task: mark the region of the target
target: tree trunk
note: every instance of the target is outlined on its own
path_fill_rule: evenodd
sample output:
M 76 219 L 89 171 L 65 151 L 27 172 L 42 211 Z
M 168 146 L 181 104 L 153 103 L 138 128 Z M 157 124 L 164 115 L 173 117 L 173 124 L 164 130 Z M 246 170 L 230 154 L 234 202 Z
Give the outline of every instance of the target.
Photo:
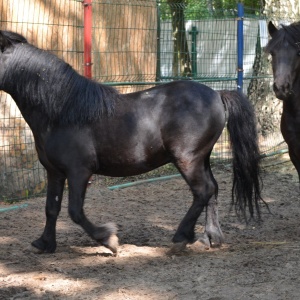
M 259 33 L 258 31 L 258 35 L 256 47 L 256 54 L 254 62 L 253 67 L 252 79 L 249 85 L 247 94 L 255 109 L 259 127 L 260 134 L 263 136 L 267 136 L 271 133 L 278 131 L 279 126 L 281 109 L 281 105 L 274 95 L 272 88 L 272 80 L 262 77 L 271 75 L 271 68 L 270 63 L 267 58 L 261 46 Z
M 184 12 L 185 6 L 185 0 L 167 0 L 170 7 L 172 18 L 172 25 L 174 45 L 172 72 L 174 77 L 179 77 L 183 76 L 184 77 L 191 76 L 191 61 L 186 37 Z

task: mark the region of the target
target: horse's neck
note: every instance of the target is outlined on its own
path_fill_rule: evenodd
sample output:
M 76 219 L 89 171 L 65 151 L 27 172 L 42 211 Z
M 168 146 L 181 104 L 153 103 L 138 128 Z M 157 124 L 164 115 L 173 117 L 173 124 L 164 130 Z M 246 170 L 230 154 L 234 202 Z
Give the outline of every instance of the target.
M 47 127 L 43 124 L 49 124 L 52 111 L 51 103 L 50 99 L 54 89 L 52 78 L 56 78 L 56 73 L 49 66 L 52 56 L 50 56 L 48 61 L 43 56 L 44 52 L 29 45 L 25 45 L 24 48 L 16 47 L 15 51 L 10 60 L 16 59 L 11 64 L 7 64 L 7 69 L 3 77 L 1 84 L 1 89 L 11 95 L 17 105 L 25 120 L 34 132 L 35 127 L 40 131 L 43 127 Z
M 300 123 L 300 93 L 295 93 L 293 96 L 286 100 L 283 100 L 283 115 L 289 115 L 289 118 L 293 118 L 299 120 Z
M 35 109 L 35 107 L 28 101 L 26 101 L 26 98 L 21 95 L 14 93 L 10 93 L 10 94 L 16 103 L 24 119 L 31 129 L 34 135 L 37 134 L 43 134 L 43 132 L 47 131 L 49 120 L 48 116 L 40 110 Z
M 300 77 L 299 75 L 293 86 L 292 91 L 293 91 L 289 99 L 285 100 L 283 100 L 283 110 L 286 114 L 287 113 L 292 116 L 293 115 L 300 115 Z

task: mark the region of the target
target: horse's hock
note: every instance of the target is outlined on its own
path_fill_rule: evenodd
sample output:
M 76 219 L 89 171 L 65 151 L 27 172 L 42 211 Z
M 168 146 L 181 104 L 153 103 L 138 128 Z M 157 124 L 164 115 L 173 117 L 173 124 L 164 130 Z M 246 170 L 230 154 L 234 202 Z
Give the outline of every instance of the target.
M 10 199 L 16 197 L 24 197 L 41 192 L 45 186 L 45 179 L 44 172 L 39 162 L 34 145 L 33 136 L 30 129 L 24 120 L 15 104 L 7 94 L 1 93 L 0 96 L 0 152 L 0 179 L 1 200 Z

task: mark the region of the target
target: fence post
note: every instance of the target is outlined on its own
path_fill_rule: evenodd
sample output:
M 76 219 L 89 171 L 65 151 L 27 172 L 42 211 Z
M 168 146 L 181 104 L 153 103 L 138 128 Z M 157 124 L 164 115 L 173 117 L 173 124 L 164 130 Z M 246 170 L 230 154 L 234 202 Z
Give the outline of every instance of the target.
M 197 28 L 196 26 L 192 26 L 192 30 L 188 33 L 191 34 L 192 39 L 191 50 L 191 54 L 192 72 L 192 76 L 193 78 L 197 76 L 197 41 L 197 37 L 196 37 L 198 33 Z
M 160 0 L 158 0 L 156 1 L 157 17 L 157 53 L 156 72 L 156 82 L 162 81 L 161 80 L 161 46 L 160 48 L 161 42 L 161 19 L 160 4 L 161 6 Z
M 92 0 L 84 0 L 82 1 L 84 8 L 84 75 L 88 78 L 92 78 L 92 63 L 91 59 L 92 47 Z
M 243 56 L 244 44 L 243 25 L 244 11 L 244 7 L 242 3 L 238 3 L 238 9 L 237 28 L 237 77 L 237 89 L 241 91 L 242 91 L 243 83 Z

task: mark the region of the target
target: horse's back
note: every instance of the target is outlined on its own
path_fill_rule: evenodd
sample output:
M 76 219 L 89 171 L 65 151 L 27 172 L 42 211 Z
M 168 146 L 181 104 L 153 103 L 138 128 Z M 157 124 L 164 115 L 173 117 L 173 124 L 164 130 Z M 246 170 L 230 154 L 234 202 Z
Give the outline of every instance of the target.
M 181 81 L 176 81 L 164 84 L 142 91 L 134 93 L 123 95 L 125 100 L 129 100 L 126 106 L 129 110 L 136 106 L 135 110 L 145 114 L 149 114 L 153 117 L 159 118 L 161 122 L 165 121 L 176 120 L 176 122 L 181 122 L 186 121 L 184 118 L 204 120 L 213 119 L 215 123 L 218 119 L 224 128 L 225 116 L 223 104 L 220 96 L 218 92 L 205 85 L 189 80 L 183 80 Z
M 142 135 L 148 137 L 144 140 L 149 147 L 153 147 L 152 141 L 156 140 L 156 145 L 160 144 L 160 149 L 163 148 L 172 156 L 178 156 L 180 153 L 198 151 L 201 149 L 205 156 L 209 153 L 219 137 L 225 125 L 225 113 L 223 104 L 219 93 L 207 86 L 193 81 L 177 81 L 165 84 L 140 92 L 127 95 L 127 99 L 132 100 L 138 106 L 135 110 L 144 129 L 149 132 L 149 127 L 151 130 L 151 135 Z

